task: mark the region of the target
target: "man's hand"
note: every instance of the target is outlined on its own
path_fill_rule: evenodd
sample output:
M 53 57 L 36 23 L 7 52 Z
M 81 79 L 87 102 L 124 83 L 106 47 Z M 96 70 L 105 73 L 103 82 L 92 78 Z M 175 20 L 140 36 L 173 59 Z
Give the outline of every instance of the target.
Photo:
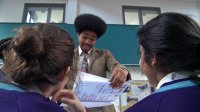
M 112 88 L 118 88 L 122 87 L 122 86 L 126 80 L 128 75 L 128 71 L 126 69 L 118 68 L 114 68 L 114 70 L 112 72 L 111 79 L 110 80 Z

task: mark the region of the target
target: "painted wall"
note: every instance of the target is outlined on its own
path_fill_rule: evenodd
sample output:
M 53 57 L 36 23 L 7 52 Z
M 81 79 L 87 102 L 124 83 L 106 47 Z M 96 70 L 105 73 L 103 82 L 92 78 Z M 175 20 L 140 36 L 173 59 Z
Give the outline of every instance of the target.
M 162 13 L 165 12 L 172 12 L 170 11 L 178 12 L 190 15 L 197 20 L 199 20 L 196 18 L 200 18 L 199 15 L 200 11 L 198 8 L 197 1 L 195 0 L 79 0 L 80 4 L 79 5 L 80 9 L 78 11 L 79 15 L 81 13 L 85 13 L 89 12 L 90 13 L 94 13 L 100 16 L 104 19 L 105 19 L 107 23 L 112 24 L 123 24 L 122 11 L 122 5 L 129 6 L 135 6 L 154 7 L 160 7 Z
M 0 0 L 0 22 L 21 22 L 23 13 L 24 5 L 24 3 L 66 3 L 66 13 L 65 22 L 68 23 L 72 24 L 76 15 L 84 13 L 93 13 L 101 17 L 109 24 L 123 24 L 122 9 L 122 5 L 131 6 L 135 6 L 156 7 L 160 7 L 162 13 L 165 12 L 172 12 L 170 11 L 178 12 L 190 15 L 196 20 L 200 23 L 200 5 L 199 0 L 33 0 Z
M 200 0 L 198 0 L 197 3 L 199 14 L 198 18 L 199 20 L 200 21 Z M 199 25 L 200 23 L 199 21 Z
M 106 23 L 113 24 L 123 24 L 122 9 L 122 5 L 124 0 L 79 0 L 79 7 L 80 9 L 78 10 L 78 14 L 85 13 L 94 13 L 99 16 L 103 18 L 106 22 Z

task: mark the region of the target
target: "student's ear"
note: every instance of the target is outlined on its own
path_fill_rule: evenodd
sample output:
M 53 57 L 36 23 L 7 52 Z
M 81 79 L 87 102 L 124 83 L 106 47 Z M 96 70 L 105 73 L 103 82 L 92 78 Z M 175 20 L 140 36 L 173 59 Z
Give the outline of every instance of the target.
M 2 52 L 4 60 L 5 58 L 6 60 L 8 56 L 8 52 L 4 50 Z
M 157 56 L 154 54 L 152 58 L 152 59 L 151 63 L 153 67 L 156 67 L 157 63 Z
M 65 79 L 66 77 L 68 80 L 68 76 L 71 68 L 69 65 L 68 67 L 65 67 L 67 68 L 63 70 L 59 76 L 59 80 L 61 81 Z
M 79 36 L 81 33 L 82 32 L 78 32 L 77 35 Z

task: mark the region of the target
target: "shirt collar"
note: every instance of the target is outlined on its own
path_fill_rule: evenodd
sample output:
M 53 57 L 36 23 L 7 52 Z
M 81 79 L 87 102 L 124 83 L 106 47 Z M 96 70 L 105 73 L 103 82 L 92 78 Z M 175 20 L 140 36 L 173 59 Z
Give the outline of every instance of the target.
M 170 73 L 161 79 L 158 84 L 156 88 L 157 89 L 158 89 L 165 83 L 180 79 L 187 78 L 191 75 L 193 74 L 190 72 L 172 72 Z
M 82 55 L 82 51 L 83 52 L 80 47 L 79 45 L 78 50 L 79 56 Z M 88 51 L 88 54 L 90 54 L 92 50 L 92 49 Z
M 11 85 L 12 84 L 25 90 L 25 91 L 37 93 L 44 95 L 42 92 L 37 86 L 33 85 L 33 84 L 25 87 L 25 86 L 20 85 L 17 83 L 13 81 L 12 81 Z

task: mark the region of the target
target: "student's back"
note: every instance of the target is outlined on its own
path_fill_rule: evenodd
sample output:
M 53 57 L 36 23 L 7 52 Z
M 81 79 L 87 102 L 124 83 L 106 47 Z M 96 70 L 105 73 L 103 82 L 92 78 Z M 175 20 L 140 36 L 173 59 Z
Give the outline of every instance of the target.
M 51 101 L 47 98 L 40 94 L 33 92 L 32 93 L 17 91 L 19 90 L 15 91 L 0 90 L 0 100 L 1 98 L 0 105 L 1 105 L 0 112 L 66 112 L 54 102 Z
M 145 98 L 145 100 L 141 100 L 143 101 L 137 103 L 126 111 L 127 112 L 199 112 L 200 108 L 199 104 L 200 100 L 200 87 L 198 86 L 193 86 L 189 87 L 183 88 L 169 90 L 164 92 L 157 92 Z M 165 86 L 173 84 L 174 82 L 170 82 L 172 83 L 166 83 Z M 181 79 L 175 82 L 183 82 L 182 81 Z

